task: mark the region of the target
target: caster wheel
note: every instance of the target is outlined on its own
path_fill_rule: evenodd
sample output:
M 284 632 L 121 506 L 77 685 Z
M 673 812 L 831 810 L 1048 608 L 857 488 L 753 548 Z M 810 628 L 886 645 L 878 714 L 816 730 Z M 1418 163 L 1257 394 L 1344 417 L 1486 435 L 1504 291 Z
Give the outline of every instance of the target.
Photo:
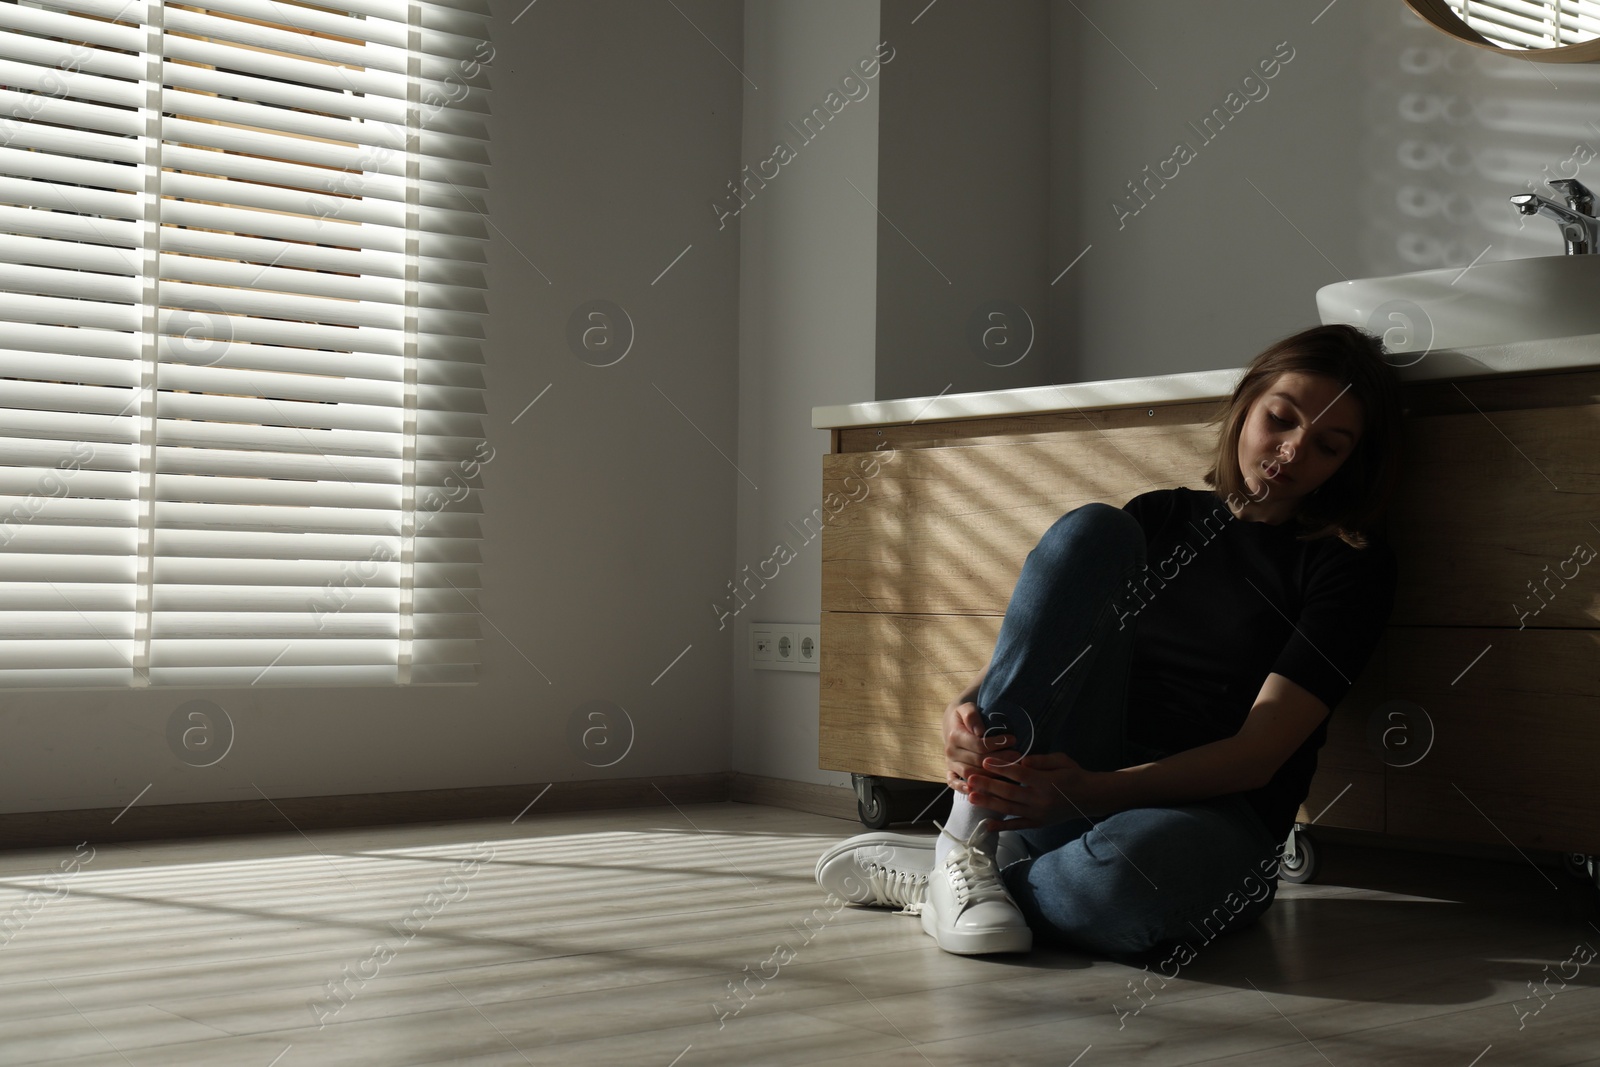
M 1315 849 L 1308 835 L 1297 829 L 1292 831 L 1293 849 L 1286 851 L 1280 863 L 1278 875 L 1281 880 L 1294 884 L 1303 884 L 1311 881 L 1317 872 L 1317 858 Z
M 1562 854 L 1562 865 L 1568 874 L 1581 880 L 1588 880 L 1590 876 L 1588 864 L 1588 857 L 1582 852 L 1568 852 Z
M 884 785 L 876 781 L 871 781 L 866 784 L 857 804 L 859 821 L 867 828 L 875 830 L 882 829 L 890 824 L 890 807 L 888 791 Z

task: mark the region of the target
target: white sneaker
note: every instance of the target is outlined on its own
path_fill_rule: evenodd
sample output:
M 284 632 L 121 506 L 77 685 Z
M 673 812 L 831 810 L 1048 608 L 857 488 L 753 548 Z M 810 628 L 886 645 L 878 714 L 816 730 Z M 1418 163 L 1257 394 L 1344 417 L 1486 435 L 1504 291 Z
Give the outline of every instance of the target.
M 819 858 L 815 870 L 817 882 L 826 891 L 850 903 L 915 910 L 924 902 L 934 857 L 935 837 L 883 832 L 872 832 L 858 835 L 830 848 Z
M 957 954 L 979 954 L 1030 951 L 1033 939 L 1028 923 L 1001 881 L 996 854 L 998 833 L 977 830 L 965 842 L 954 843 L 942 868 L 930 874 L 924 906 L 919 910 L 924 931 L 934 938 L 942 950 Z

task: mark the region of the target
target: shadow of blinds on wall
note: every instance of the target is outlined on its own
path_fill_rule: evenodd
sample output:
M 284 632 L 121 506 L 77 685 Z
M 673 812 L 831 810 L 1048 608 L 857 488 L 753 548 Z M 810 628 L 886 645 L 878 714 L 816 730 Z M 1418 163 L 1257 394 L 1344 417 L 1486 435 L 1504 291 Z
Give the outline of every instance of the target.
M 492 456 L 482 431 L 488 12 L 483 0 L 341 0 L 333 7 L 278 0 L 222 0 L 197 6 L 149 0 L 0 0 L 0 438 L 0 688 L 472 683 L 476 677 L 479 471 Z

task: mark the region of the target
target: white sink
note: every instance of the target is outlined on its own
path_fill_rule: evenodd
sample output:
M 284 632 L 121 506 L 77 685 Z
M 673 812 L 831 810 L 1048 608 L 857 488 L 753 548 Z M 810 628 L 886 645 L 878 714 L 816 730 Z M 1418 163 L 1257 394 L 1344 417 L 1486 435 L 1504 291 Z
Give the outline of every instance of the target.
M 1465 268 L 1448 268 L 1333 283 L 1320 288 L 1315 298 L 1322 323 L 1358 325 L 1383 338 L 1390 353 L 1445 351 L 1600 334 L 1600 253 L 1484 262 Z

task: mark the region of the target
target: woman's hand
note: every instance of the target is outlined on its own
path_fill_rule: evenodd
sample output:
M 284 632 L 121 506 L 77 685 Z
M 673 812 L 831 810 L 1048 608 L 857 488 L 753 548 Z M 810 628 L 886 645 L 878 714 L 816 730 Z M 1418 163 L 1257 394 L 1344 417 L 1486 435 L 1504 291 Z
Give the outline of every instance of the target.
M 1065 753 L 1035 754 L 1016 759 L 1014 753 L 1004 752 L 984 758 L 981 769 L 968 774 L 965 791 L 972 803 L 1009 817 L 1003 821 L 988 820 L 987 830 L 1015 830 L 1041 827 L 1069 819 L 1096 814 L 1090 792 L 1093 772 L 1086 771 Z
M 947 784 L 957 792 L 968 793 L 967 777 L 982 773 L 984 758 L 998 756 L 1002 761 L 1015 756 L 1007 751 L 1014 740 L 1010 735 L 999 732 L 988 732 L 977 706 L 972 700 L 963 701 L 957 700 L 946 707 L 943 726 L 947 764 Z

